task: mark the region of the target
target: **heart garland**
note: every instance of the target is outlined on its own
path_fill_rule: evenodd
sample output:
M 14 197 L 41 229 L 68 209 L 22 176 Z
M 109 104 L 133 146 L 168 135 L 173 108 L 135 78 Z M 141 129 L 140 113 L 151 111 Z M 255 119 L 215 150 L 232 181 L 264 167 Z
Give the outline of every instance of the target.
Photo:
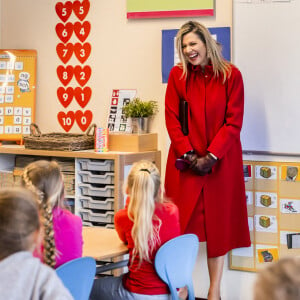
M 69 0 L 64 3 L 62 2 L 57 2 L 55 6 L 55 10 L 58 16 L 63 23 L 58 23 L 55 28 L 57 35 L 61 42 L 57 44 L 56 49 L 58 57 L 63 64 L 67 64 L 70 60 L 73 54 L 81 64 L 85 63 L 89 57 L 91 52 L 91 44 L 85 41 L 90 34 L 91 26 L 90 22 L 84 20 L 90 9 L 90 0 L 81 0 L 69 1 Z M 85 107 L 91 99 L 92 91 L 90 87 L 85 86 L 91 76 L 91 66 L 69 65 L 59 65 L 57 68 L 57 75 L 60 81 L 65 86 L 57 88 L 57 96 L 59 101 L 64 108 L 68 108 L 74 97 L 81 108 Z M 90 110 L 83 111 L 79 110 L 75 111 L 70 111 L 66 112 L 60 111 L 57 115 L 58 122 L 66 132 L 70 131 L 76 121 L 77 124 L 82 131 L 86 131 L 92 121 L 93 115 Z M 74 76 L 80 87 L 66 87 L 71 81 Z M 67 22 L 73 12 L 80 22 Z M 80 42 L 74 43 L 69 42 L 73 34 L 73 32 Z
M 74 89 L 72 87 L 68 87 L 66 90 L 64 87 L 59 87 L 57 90 L 57 95 L 60 102 L 63 106 L 64 108 L 68 107 L 72 100 L 74 96 Z
M 74 1 L 73 4 L 73 10 L 78 19 L 81 21 L 84 19 L 89 11 L 90 7 L 90 2 L 87 0 L 83 0 L 82 2 L 78 1 Z
M 68 84 L 72 79 L 74 74 L 74 70 L 73 66 L 67 66 L 65 67 L 61 65 L 57 67 L 57 74 L 60 81 L 61 81 L 64 86 L 68 85 Z
M 86 21 L 82 23 L 80 22 L 75 22 L 74 25 L 70 22 L 66 23 L 67 24 L 59 23 L 57 24 L 55 28 L 57 35 L 63 43 L 67 43 L 71 37 L 73 33 L 74 32 L 78 39 L 83 43 L 86 39 L 90 33 L 91 25 L 89 21 Z
M 58 43 L 56 47 L 56 51 L 58 56 L 65 65 L 68 62 L 72 55 L 74 51 L 74 47 L 72 43 L 65 44 L 61 43 Z
M 87 60 L 90 55 L 91 51 L 91 44 L 89 43 L 80 44 L 82 43 L 76 43 L 73 45 L 72 43 L 62 44 L 64 43 L 61 43 L 57 44 L 56 49 L 57 54 L 61 61 L 65 64 L 69 61 L 73 54 L 74 53 L 77 58 L 82 64 Z
M 78 65 L 74 67 L 74 74 L 77 81 L 81 86 L 84 86 L 90 78 L 91 74 L 91 67 L 86 65 L 86 66 L 83 67 Z
M 68 133 L 73 126 L 76 119 L 76 122 L 79 127 L 83 132 L 87 130 L 92 121 L 93 115 L 91 111 L 87 110 L 84 112 L 80 110 L 75 111 L 77 112 L 71 111 L 66 112 L 68 113 L 61 111 L 57 114 L 57 118 L 62 128 Z
M 91 50 L 91 44 L 89 43 L 80 44 L 82 43 L 76 43 L 74 46 L 74 51 L 75 55 L 79 61 L 83 64 L 88 58 L 90 56 Z
M 82 22 L 84 23 L 79 22 L 75 22 L 74 25 L 74 30 L 75 34 L 79 40 L 83 43 L 86 39 L 88 36 L 90 32 L 91 27 L 90 22 L 86 21 Z
M 75 113 L 75 117 L 77 124 L 84 133 L 91 123 L 93 115 L 91 111 L 89 110 L 85 110 L 87 111 L 83 112 L 79 110 L 78 109 Z
M 82 88 L 80 87 L 76 87 L 74 91 L 74 95 L 76 100 L 79 105 L 83 108 L 86 106 L 89 101 L 91 97 L 92 91 L 90 87 L 86 87 Z
M 72 111 L 68 111 L 70 112 L 65 113 L 61 111 L 60 111 L 57 116 L 59 123 L 63 129 L 67 132 L 69 132 L 73 125 L 75 120 L 75 113 Z
M 74 29 L 74 27 L 72 23 L 69 22 L 65 24 L 59 23 L 57 24 L 55 28 L 57 35 L 63 43 L 67 43 L 71 37 L 73 33 Z
M 88 13 L 90 8 L 90 4 L 89 0 L 84 0 L 81 2 L 77 0 L 72 3 L 71 1 L 64 2 L 66 3 L 59 2 L 55 5 L 55 9 L 58 16 L 63 22 L 66 22 L 69 18 L 72 12 L 72 10 L 77 17 L 81 22 L 84 19 Z

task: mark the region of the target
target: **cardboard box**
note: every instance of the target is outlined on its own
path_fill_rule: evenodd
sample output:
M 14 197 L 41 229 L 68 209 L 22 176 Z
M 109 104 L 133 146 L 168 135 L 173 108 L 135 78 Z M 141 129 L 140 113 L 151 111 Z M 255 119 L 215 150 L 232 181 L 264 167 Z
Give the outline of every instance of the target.
M 114 133 L 110 133 L 109 135 L 108 142 L 109 146 L 108 147 L 109 151 L 132 152 L 154 151 L 157 150 L 157 133 L 137 134 L 126 134 Z

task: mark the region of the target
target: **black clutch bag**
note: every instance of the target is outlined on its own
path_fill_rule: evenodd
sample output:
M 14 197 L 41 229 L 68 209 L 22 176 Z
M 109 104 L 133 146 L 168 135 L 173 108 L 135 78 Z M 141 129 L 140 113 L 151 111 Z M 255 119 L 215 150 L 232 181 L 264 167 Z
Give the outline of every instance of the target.
M 179 119 L 181 126 L 182 131 L 185 136 L 189 134 L 188 121 L 188 103 L 186 100 L 182 99 L 180 99 L 179 108 Z

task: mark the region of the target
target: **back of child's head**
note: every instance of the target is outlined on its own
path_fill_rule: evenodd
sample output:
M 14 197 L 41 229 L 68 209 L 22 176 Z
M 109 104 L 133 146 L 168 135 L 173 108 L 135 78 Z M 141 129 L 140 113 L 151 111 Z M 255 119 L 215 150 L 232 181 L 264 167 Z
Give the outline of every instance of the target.
M 56 161 L 38 160 L 27 165 L 23 172 L 22 179 L 25 186 L 33 191 L 38 195 L 41 202 L 47 202 L 48 205 L 52 207 L 62 205 L 62 195 L 64 191 L 64 187 L 62 175 L 59 164 Z
M 0 260 L 10 255 L 20 251 L 28 251 L 33 250 L 34 242 L 34 233 L 39 230 L 40 226 L 38 207 L 36 195 L 30 191 L 23 188 L 13 188 L 9 189 L 1 189 L 0 192 Z
M 134 241 L 135 247 L 133 255 L 139 254 L 140 260 L 144 259 L 149 260 L 149 255 L 152 249 L 159 240 L 158 232 L 159 230 L 159 226 L 153 226 L 153 219 L 160 221 L 154 214 L 156 203 L 161 202 L 160 191 L 161 181 L 159 171 L 155 165 L 151 162 L 146 160 L 141 160 L 141 161 L 134 163 L 127 178 L 127 184 L 126 188 L 130 197 L 130 201 L 128 207 L 128 216 L 134 223 L 132 230 L 132 237 Z
M 52 209 L 57 206 L 64 207 L 63 201 L 64 193 L 64 186 L 63 179 L 59 164 L 55 161 L 40 160 L 33 162 L 26 166 L 23 172 L 22 179 L 23 185 L 38 195 L 41 211 L 43 218 L 43 223 L 45 231 L 43 244 L 44 248 L 43 257 L 46 264 L 52 267 L 55 267 L 55 246 L 52 215 Z
M 296 300 L 300 299 L 300 257 L 285 257 L 276 262 L 270 264 L 258 274 L 256 281 L 254 295 L 254 300 Z

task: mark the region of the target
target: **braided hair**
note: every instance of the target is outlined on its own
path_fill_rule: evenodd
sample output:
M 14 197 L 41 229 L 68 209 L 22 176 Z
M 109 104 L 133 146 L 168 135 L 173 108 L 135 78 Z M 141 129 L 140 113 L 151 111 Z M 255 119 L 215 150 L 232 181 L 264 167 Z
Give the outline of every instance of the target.
M 53 216 L 52 211 L 54 207 L 58 206 L 63 207 L 63 203 L 64 187 L 62 175 L 60 168 L 57 162 L 53 161 L 40 160 L 29 164 L 24 170 L 22 176 L 23 185 L 35 193 L 38 197 L 39 205 L 43 220 L 44 233 L 43 246 L 43 262 L 54 268 L 56 263 L 56 252 L 53 225 Z

